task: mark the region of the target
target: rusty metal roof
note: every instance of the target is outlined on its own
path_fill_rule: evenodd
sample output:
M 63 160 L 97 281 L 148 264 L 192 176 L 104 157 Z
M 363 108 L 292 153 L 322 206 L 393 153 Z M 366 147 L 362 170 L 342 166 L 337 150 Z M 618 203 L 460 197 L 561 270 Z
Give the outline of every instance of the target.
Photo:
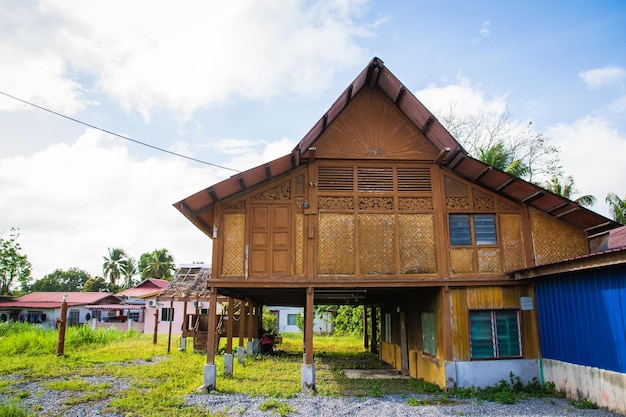
M 213 208 L 215 203 L 236 195 L 295 169 L 302 164 L 306 164 L 309 150 L 358 93 L 367 86 L 380 89 L 439 152 L 438 157 L 433 161 L 454 173 L 478 185 L 517 202 L 526 204 L 585 231 L 590 235 L 600 233 L 620 226 L 618 223 L 538 186 L 508 174 L 471 157 L 434 116 L 384 65 L 380 59 L 374 58 L 330 107 L 330 108 L 302 139 L 290 154 L 233 176 L 196 193 L 174 204 L 177 209 L 204 233 L 211 237 L 213 228 Z
M 163 289 L 169 285 L 169 281 L 160 279 L 149 278 L 136 285 L 136 286 L 122 291 L 116 294 L 117 296 L 122 297 L 139 297 L 145 295 L 150 294 Z

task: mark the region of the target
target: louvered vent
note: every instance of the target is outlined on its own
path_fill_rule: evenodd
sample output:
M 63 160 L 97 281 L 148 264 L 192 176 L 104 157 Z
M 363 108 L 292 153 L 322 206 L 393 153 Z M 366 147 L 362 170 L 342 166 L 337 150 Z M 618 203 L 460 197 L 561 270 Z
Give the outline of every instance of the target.
M 353 167 L 336 167 L 320 166 L 318 173 L 318 189 L 324 191 L 350 191 L 354 190 Z
M 431 192 L 431 185 L 430 168 L 398 168 L 398 191 L 417 192 Z
M 394 190 L 393 183 L 393 172 L 392 168 L 358 168 L 358 192 L 370 192 L 374 191 L 383 192 L 391 192 Z

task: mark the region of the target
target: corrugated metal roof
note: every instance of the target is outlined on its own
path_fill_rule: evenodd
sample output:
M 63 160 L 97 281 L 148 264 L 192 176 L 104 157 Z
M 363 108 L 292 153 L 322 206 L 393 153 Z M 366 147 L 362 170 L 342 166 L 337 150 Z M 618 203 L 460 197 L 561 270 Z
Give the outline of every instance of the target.
M 110 297 L 116 298 L 114 294 L 107 292 L 32 292 L 16 299 L 16 302 L 37 302 L 62 303 L 64 295 L 67 295 L 67 304 L 95 304 Z
M 238 174 L 194 194 L 174 204 L 177 209 L 204 233 L 211 237 L 214 222 L 213 209 L 215 203 L 257 186 L 307 163 L 309 150 L 361 90 L 366 87 L 379 88 L 440 153 L 433 162 L 474 183 L 514 201 L 526 204 L 585 231 L 590 235 L 616 228 L 619 224 L 552 192 L 503 172 L 471 157 L 434 116 L 384 65 L 380 59 L 374 58 L 332 105 L 329 109 L 288 155 Z
M 141 310 L 146 307 L 143 305 L 116 304 L 106 304 L 104 305 L 91 305 L 85 306 L 86 309 L 95 310 Z
M 134 287 L 122 291 L 116 294 L 117 296 L 126 297 L 138 297 L 153 293 L 158 290 L 164 289 L 169 285 L 169 281 L 160 279 L 149 278 L 143 281 Z

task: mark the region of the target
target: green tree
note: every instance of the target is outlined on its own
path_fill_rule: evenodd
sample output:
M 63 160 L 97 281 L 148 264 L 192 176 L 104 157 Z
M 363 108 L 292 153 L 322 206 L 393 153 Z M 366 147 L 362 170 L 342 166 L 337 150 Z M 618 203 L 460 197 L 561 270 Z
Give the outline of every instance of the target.
M 114 293 L 120 292 L 121 288 L 115 285 L 106 282 L 104 278 L 99 276 L 95 276 L 97 277 L 92 277 L 87 280 L 84 285 L 82 292 L 102 292 L 104 291 Z
M 605 200 L 609 205 L 610 214 L 615 221 L 622 224 L 626 224 L 626 196 L 622 200 L 617 194 L 610 192 L 612 193 L 608 193 Z
M 138 270 L 137 263 L 134 258 L 128 257 L 120 261 L 120 268 L 121 272 L 124 277 L 124 281 L 123 288 L 130 288 L 137 283 L 133 277 L 138 274 Z
M 584 207 L 591 207 L 596 202 L 596 198 L 592 195 L 584 195 L 574 198 L 574 195 L 578 193 L 575 187 L 573 176 L 570 175 L 564 178 L 555 175 L 549 182 L 544 185 L 546 189 L 556 194 L 569 199 Z
M 39 280 L 35 281 L 30 287 L 29 291 L 46 292 L 78 292 L 83 291 L 86 282 L 90 279 L 90 275 L 86 271 L 76 268 L 71 268 L 66 271 L 59 269 L 57 269 L 52 273 L 45 276 Z
M 103 267 L 103 274 L 105 278 L 108 278 L 111 284 L 116 285 L 122 273 L 122 269 L 123 261 L 127 258 L 126 254 L 123 249 L 115 248 L 108 248 L 108 257 L 103 256 L 104 260 Z
M 174 259 L 167 249 L 157 249 L 151 252 L 142 254 L 140 257 L 138 266 L 142 279 L 155 278 L 169 280 L 171 279 L 176 268 L 175 269 Z
M 479 160 L 517 177 L 521 178 L 528 172 L 528 168 L 520 159 L 516 159 L 515 153 L 513 149 L 507 148 L 504 142 L 500 141 L 485 149 L 479 149 Z
M 519 177 L 530 182 L 538 183 L 547 181 L 554 176 L 561 175 L 562 168 L 560 164 L 559 149 L 550 143 L 550 139 L 534 130 L 531 122 L 523 123 L 514 119 L 508 111 L 500 112 L 487 112 L 483 111 L 467 116 L 459 116 L 453 105 L 447 110 L 437 112 L 444 115 L 438 118 L 444 126 L 461 145 L 467 150 L 469 154 L 479 159 L 481 152 L 486 152 L 501 142 L 507 152 L 512 153 L 511 161 L 520 160 L 519 164 L 523 167 L 522 173 Z
M 27 288 L 30 279 L 31 265 L 27 258 L 27 256 L 21 253 L 21 247 L 18 241 L 19 235 L 19 230 L 12 227 L 7 238 L 0 238 L 0 295 L 5 295 L 10 294 L 16 282 L 20 283 L 23 289 Z
M 335 334 L 340 335 L 363 335 L 363 306 L 343 305 L 315 305 L 315 315 L 319 318 L 323 318 L 327 321 L 329 314 L 332 318 L 332 322 Z

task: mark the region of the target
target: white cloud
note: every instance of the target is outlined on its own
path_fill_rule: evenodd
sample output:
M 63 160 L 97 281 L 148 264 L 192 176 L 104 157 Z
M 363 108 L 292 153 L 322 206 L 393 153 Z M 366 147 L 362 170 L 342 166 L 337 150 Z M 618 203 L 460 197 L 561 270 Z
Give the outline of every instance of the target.
M 238 96 L 255 99 L 286 93 L 318 94 L 320 87 L 331 84 L 333 72 L 363 63 L 366 52 L 355 43 L 360 37 L 369 36 L 369 24 L 354 23 L 367 6 L 367 0 L 341 0 L 318 2 L 280 0 L 269 2 L 246 0 L 235 2 L 207 2 L 199 0 L 172 5 L 169 1 L 142 0 L 130 2 L 121 0 L 85 0 L 78 3 L 68 0 L 31 2 L 18 2 L 3 19 L 4 26 L 0 39 L 0 51 L 3 56 L 0 87 L 12 86 L 13 94 L 64 111 L 74 111 L 81 106 L 81 89 L 98 89 L 119 101 L 125 110 L 139 112 L 148 120 L 154 108 L 164 106 L 186 116 L 200 106 L 224 102 Z
M 621 196 L 626 195 L 626 165 L 623 161 L 623 157 L 626 153 L 626 135 L 618 131 L 606 120 L 599 117 L 587 116 L 569 125 L 563 124 L 558 124 L 549 128 L 545 133 L 561 148 L 560 157 L 565 173 L 573 175 L 576 187 L 581 194 L 590 194 L 598 198 L 593 210 L 608 217 L 608 210 L 604 201 L 607 193 L 614 192 Z
M 139 161 L 130 156 L 125 145 L 98 131 L 89 130 L 72 144 L 57 144 L 29 157 L 16 157 L 0 159 L 0 187 L 3 191 L 3 197 L 0 201 L 0 231 L 16 227 L 20 229 L 20 242 L 33 267 L 33 277 L 38 279 L 58 268 L 65 269 L 76 267 L 87 270 L 91 275 L 102 275 L 101 266 L 108 247 L 120 247 L 137 259 L 142 253 L 166 247 L 173 255 L 177 263 L 191 263 L 195 261 L 211 262 L 211 241 L 171 205 L 209 186 L 232 174 L 227 171 L 191 163 L 183 159 L 170 156 Z M 284 138 L 274 142 L 268 142 L 255 147 L 256 151 L 241 157 L 252 167 L 271 159 L 279 148 L 283 156 L 294 147 Z
M 480 30 L 476 37 L 472 40 L 473 43 L 477 43 L 490 36 L 491 35 L 490 28 L 491 25 L 489 21 L 485 21 L 482 25 Z
M 615 86 L 623 86 L 624 81 L 626 78 L 626 71 L 624 68 L 614 67 L 607 67 L 605 68 L 601 68 L 583 71 L 578 74 L 590 89 L 596 89 L 604 86 L 608 87 Z
M 495 95 L 491 97 L 486 97 L 486 92 L 477 87 L 473 86 L 469 79 L 459 74 L 454 83 L 443 86 L 439 86 L 435 84 L 430 84 L 425 88 L 415 92 L 416 97 L 432 112 L 436 114 L 444 114 L 453 111 L 457 117 L 463 117 L 486 113 L 503 114 L 507 108 L 506 95 Z

